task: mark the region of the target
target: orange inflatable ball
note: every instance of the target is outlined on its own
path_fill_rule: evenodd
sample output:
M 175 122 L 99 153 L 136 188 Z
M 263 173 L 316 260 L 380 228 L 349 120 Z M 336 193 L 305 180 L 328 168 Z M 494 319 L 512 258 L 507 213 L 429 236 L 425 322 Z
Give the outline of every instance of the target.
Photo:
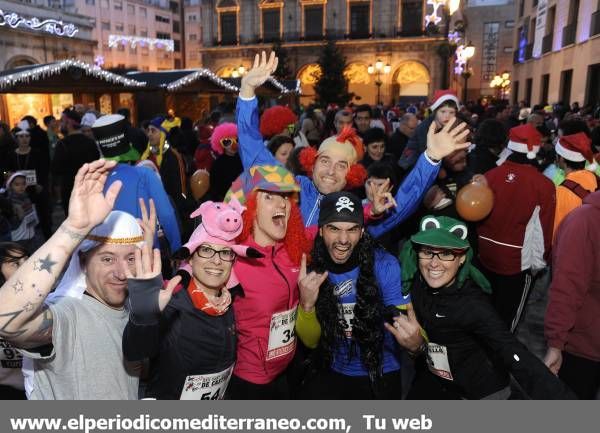
M 192 176 L 190 180 L 190 185 L 192 193 L 195 200 L 199 200 L 206 194 L 209 189 L 210 184 L 209 175 L 208 171 L 202 169 L 198 169 Z
M 492 209 L 494 200 L 492 190 L 487 186 L 476 182 L 472 182 L 459 190 L 456 199 L 456 208 L 458 213 L 464 220 L 473 222 L 481 220 L 488 216 Z

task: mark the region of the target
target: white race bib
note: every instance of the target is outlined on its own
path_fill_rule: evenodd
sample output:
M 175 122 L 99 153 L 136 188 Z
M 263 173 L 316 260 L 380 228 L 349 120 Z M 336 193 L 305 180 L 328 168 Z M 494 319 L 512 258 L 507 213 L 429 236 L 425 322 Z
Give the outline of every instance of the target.
M 21 174 L 22 172 L 26 177 L 26 186 L 37 185 L 37 178 L 36 171 L 34 170 L 21 170 Z
M 357 303 L 347 303 L 339 305 L 339 319 L 344 329 L 345 335 L 347 339 L 352 337 L 353 324 L 354 318 L 354 308 Z
M 22 361 L 23 357 L 21 353 L 8 342 L 3 339 L 0 339 L 0 367 L 5 368 L 16 368 L 20 369 L 22 366 Z
M 430 342 L 428 345 L 427 362 L 429 370 L 434 374 L 442 378 L 453 381 L 453 377 L 450 368 L 446 346 L 436 344 Z
M 287 354 L 291 352 L 295 349 L 296 342 L 295 331 L 295 326 L 297 311 L 297 306 L 291 309 L 283 312 L 273 314 L 271 319 L 267 353 L 266 360 L 270 360 Z
M 229 368 L 218 373 L 202 375 L 190 375 L 186 378 L 181 395 L 180 400 L 219 400 L 223 399 L 226 390 L 233 371 L 234 365 L 232 364 Z

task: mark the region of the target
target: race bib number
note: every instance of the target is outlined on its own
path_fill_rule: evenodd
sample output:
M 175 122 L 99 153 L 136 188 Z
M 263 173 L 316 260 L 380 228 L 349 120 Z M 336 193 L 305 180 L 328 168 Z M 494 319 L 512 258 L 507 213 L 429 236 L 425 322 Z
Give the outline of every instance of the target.
M 292 308 L 292 309 L 282 312 L 274 314 L 271 319 L 267 355 L 265 360 L 270 360 L 287 354 L 291 352 L 295 349 L 296 342 L 295 331 L 295 326 L 297 311 L 297 307 Z
M 446 346 L 436 344 L 430 342 L 428 345 L 427 362 L 429 370 L 434 374 L 442 378 L 453 381 L 453 377 L 450 368 Z
M 227 369 L 218 373 L 202 375 L 190 375 L 186 377 L 181 395 L 180 400 L 222 400 L 233 372 L 234 364 Z
M 22 354 L 9 343 L 1 338 L 0 340 L 0 366 L 3 368 L 22 368 Z
M 37 185 L 37 178 L 36 171 L 34 170 L 21 170 L 22 173 L 25 174 L 26 178 L 26 186 Z
M 339 312 L 340 314 L 339 319 L 344 330 L 346 338 L 352 338 L 352 333 L 354 317 L 354 311 L 355 303 L 347 303 L 339 305 Z

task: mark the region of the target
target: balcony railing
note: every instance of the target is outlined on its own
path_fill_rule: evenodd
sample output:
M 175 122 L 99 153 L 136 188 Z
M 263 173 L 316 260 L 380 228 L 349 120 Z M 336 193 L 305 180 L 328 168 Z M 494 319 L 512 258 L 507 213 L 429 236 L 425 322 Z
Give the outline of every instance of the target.
M 519 50 L 515 50 L 513 53 L 513 64 L 517 64 L 520 63 L 519 58 Z
M 402 29 L 398 28 L 397 30 L 396 28 L 396 36 L 399 37 L 414 37 L 423 36 L 425 33 L 422 28 L 408 29 Z
M 575 37 L 576 33 L 577 23 L 573 23 L 568 25 L 563 28 L 562 43 L 562 47 L 573 44 L 575 41 Z
M 551 33 L 543 37 L 542 44 L 542 54 L 544 54 L 552 51 L 553 37 L 553 33 Z
M 594 36 L 595 35 L 600 34 L 600 9 L 592 14 L 591 20 L 590 33 L 590 37 Z

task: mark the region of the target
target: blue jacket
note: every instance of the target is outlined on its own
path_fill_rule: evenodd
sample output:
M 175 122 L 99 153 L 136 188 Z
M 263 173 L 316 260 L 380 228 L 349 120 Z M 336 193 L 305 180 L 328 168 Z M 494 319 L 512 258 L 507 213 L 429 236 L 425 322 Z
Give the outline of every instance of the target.
M 131 166 L 127 164 L 119 163 L 111 172 L 107 180 L 105 187 L 105 192 L 111 184 L 117 180 L 121 181 L 123 185 L 114 205 L 114 210 L 118 210 L 126 212 L 137 218 L 141 218 L 141 211 L 139 205 L 139 198 L 143 199 L 147 206 L 151 197 L 154 201 L 157 213 L 157 218 L 169 243 L 172 254 L 181 247 L 181 236 L 174 209 L 170 201 L 158 176 L 151 170 L 147 168 Z M 157 245 L 157 238 L 155 238 L 155 245 Z
M 375 225 L 370 225 L 367 229 L 372 236 L 379 237 L 396 227 L 416 210 L 420 203 L 424 194 L 433 183 L 439 172 L 440 164 L 432 163 L 423 152 L 414 168 L 406 177 L 400 186 L 395 197 L 398 206 L 389 212 L 388 216 Z M 238 97 L 236 110 L 239 145 L 239 153 L 245 171 L 255 165 L 269 165 L 280 164 L 265 146 L 259 130 L 259 120 L 258 105 L 256 97 L 249 100 Z M 317 225 L 321 199 L 323 195 L 317 189 L 312 180 L 305 176 L 299 175 L 295 178 L 301 188 L 300 195 L 300 207 L 305 227 Z

